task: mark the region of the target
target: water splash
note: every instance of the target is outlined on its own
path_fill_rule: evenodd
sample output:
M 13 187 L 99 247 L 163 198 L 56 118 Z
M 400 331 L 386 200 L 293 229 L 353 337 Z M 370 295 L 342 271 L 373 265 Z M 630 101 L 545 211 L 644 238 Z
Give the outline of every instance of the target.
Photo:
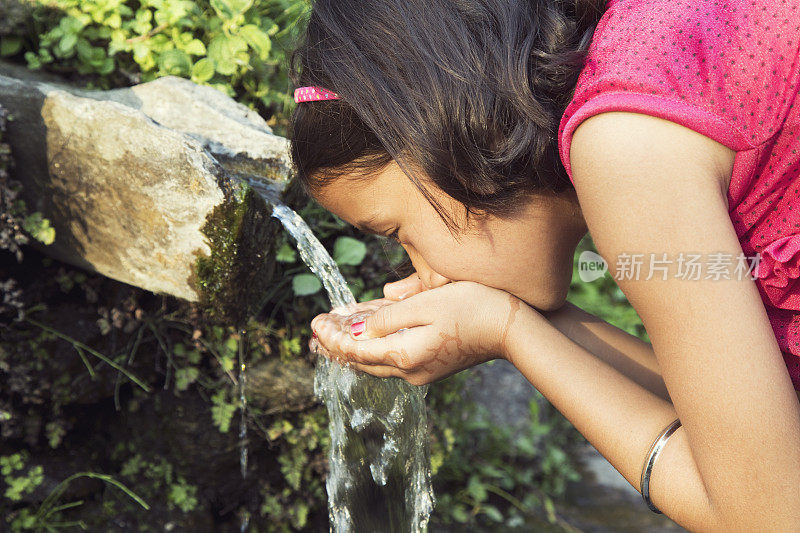
M 428 386 L 413 386 L 398 378 L 380 379 L 318 356 L 313 391 L 327 405 L 330 422 L 331 446 L 329 461 L 330 471 L 326 485 L 328 494 L 331 531 L 338 533 L 353 531 L 388 532 L 425 532 L 435 499 L 432 491 L 425 402 Z M 346 307 L 356 302 L 336 264 L 299 215 L 285 205 L 274 203 L 273 213 L 297 242 L 297 248 L 303 261 L 320 279 L 334 308 Z
M 246 413 L 247 408 L 246 391 L 246 367 L 245 358 L 246 336 L 246 330 L 241 330 L 240 337 L 238 355 L 239 370 L 238 377 L 238 384 L 240 404 L 240 418 L 239 437 L 240 459 L 240 468 L 242 479 L 246 479 L 247 474 L 248 455 Z

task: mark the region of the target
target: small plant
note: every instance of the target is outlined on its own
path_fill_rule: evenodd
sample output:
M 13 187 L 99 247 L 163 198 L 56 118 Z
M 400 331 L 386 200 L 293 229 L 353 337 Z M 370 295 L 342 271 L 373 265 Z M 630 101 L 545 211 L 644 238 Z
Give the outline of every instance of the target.
M 232 418 L 238 407 L 237 402 L 229 398 L 231 392 L 226 388 L 222 388 L 211 397 L 212 404 L 211 411 L 214 424 L 220 432 L 225 433 L 229 431 Z
M 286 419 L 275 421 L 267 430 L 267 436 L 272 443 L 280 446 L 281 454 L 277 457 L 281 473 L 289 488 L 282 491 L 264 491 L 260 513 L 274 523 L 288 522 L 292 529 L 302 530 L 306 527 L 310 511 L 325 508 L 325 497 L 323 484 L 318 474 L 320 466 L 319 457 L 327 457 L 330 444 L 330 436 L 327 430 L 327 414 L 324 408 L 301 416 L 293 423 Z M 298 497 L 298 491 L 305 496 Z
M 26 468 L 29 458 L 28 454 L 24 452 L 20 452 L 9 456 L 4 456 L 0 457 L 0 473 L 7 488 L 4 493 L 5 497 L 12 501 L 20 501 L 24 495 L 32 493 L 43 482 L 43 467 L 38 465 Z

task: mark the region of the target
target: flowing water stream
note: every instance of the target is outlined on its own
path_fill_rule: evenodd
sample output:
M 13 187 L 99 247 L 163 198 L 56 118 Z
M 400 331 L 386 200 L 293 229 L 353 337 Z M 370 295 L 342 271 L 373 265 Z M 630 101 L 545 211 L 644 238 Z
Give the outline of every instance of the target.
M 238 377 L 238 387 L 240 406 L 239 446 L 240 456 L 240 470 L 243 481 L 246 480 L 247 474 L 248 457 L 246 416 L 247 412 L 246 389 L 246 362 L 245 364 L 247 342 L 246 335 L 246 329 L 241 329 L 238 350 L 238 364 L 239 368 Z M 240 532 L 245 533 L 249 527 L 250 517 L 249 512 L 245 509 L 242 513 L 240 525 Z
M 330 471 L 327 481 L 331 532 L 418 532 L 426 530 L 434 499 L 431 482 L 425 397 L 429 386 L 413 386 L 398 378 L 381 379 L 318 356 L 313 391 L 327 406 L 330 422 L 331 447 L 329 461 Z M 273 207 L 273 214 L 297 242 L 297 248 L 303 261 L 320 279 L 334 309 L 347 309 L 355 300 L 336 264 L 299 215 L 289 208 L 275 201 L 272 195 L 262 194 Z

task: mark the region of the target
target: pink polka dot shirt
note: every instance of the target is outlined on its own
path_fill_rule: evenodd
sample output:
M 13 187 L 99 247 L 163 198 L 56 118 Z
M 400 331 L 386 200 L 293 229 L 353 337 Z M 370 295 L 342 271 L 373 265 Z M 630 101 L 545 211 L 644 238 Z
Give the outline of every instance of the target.
M 800 391 L 800 103 L 797 96 L 800 85 L 800 0 L 609 0 L 590 45 L 587 61 L 579 77 L 573 97 L 561 120 L 558 137 L 560 157 L 571 180 L 569 149 L 573 132 L 582 121 L 601 112 L 626 111 L 656 116 L 686 126 L 736 151 L 734 166 L 727 197 L 730 217 L 745 255 L 761 257 L 752 273 L 757 285 L 795 388 Z

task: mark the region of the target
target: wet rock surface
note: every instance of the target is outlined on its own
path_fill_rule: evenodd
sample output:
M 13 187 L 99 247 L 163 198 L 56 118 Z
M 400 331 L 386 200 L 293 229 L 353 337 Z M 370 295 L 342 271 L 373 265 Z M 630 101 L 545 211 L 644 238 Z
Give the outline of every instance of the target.
M 580 465 L 581 481 L 568 483 L 565 501 L 557 504 L 557 513 L 575 531 L 590 533 L 661 533 L 687 531 L 667 517 L 650 512 L 641 496 L 594 447 L 587 443 L 572 451 Z M 530 422 L 529 402 L 535 397 L 535 389 L 513 365 L 504 360 L 498 360 L 488 364 L 483 364 L 466 371 L 473 374 L 466 391 L 467 397 L 486 408 L 493 422 L 511 428 L 518 434 L 526 430 Z M 568 529 L 547 525 L 544 519 L 541 523 L 529 524 L 519 530 L 554 531 L 563 531 Z

